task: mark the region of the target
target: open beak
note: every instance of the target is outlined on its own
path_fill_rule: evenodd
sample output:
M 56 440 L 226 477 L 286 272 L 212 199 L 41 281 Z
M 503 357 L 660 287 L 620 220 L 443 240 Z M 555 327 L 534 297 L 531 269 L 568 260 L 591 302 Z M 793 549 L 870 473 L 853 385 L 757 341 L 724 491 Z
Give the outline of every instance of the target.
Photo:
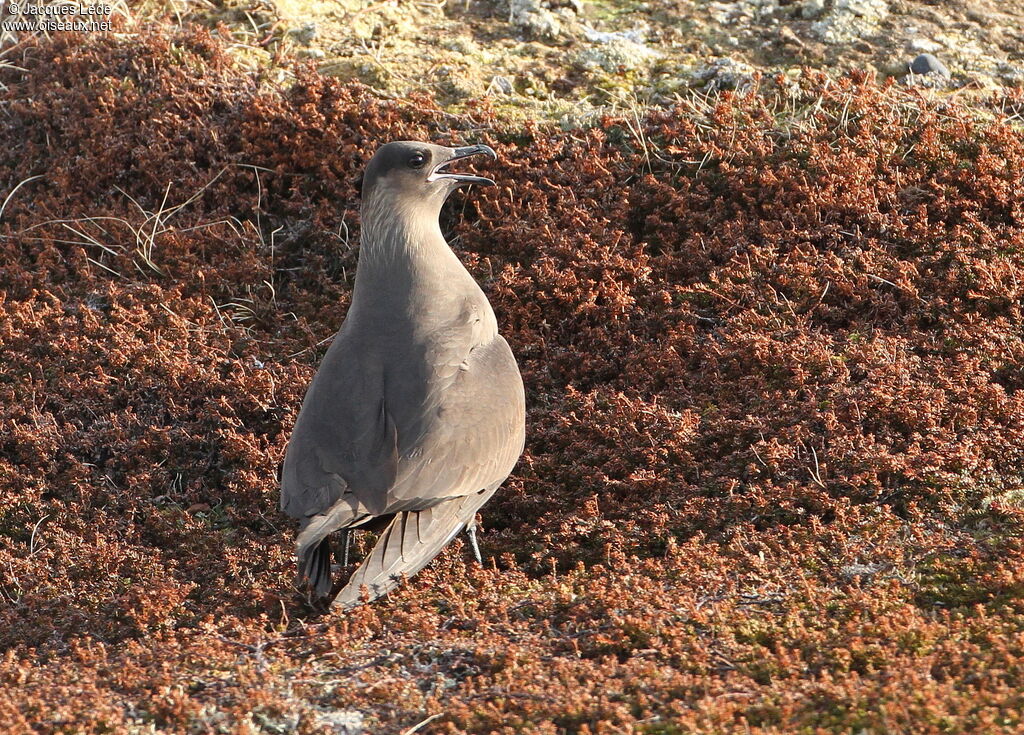
M 428 181 L 434 181 L 444 179 L 449 181 L 455 187 L 469 184 L 490 185 L 496 184 L 493 180 L 485 177 L 467 174 L 451 173 L 442 170 L 455 161 L 475 155 L 486 154 L 493 159 L 497 158 L 495 151 L 486 144 L 455 148 L 451 157 L 434 168 L 428 177 Z

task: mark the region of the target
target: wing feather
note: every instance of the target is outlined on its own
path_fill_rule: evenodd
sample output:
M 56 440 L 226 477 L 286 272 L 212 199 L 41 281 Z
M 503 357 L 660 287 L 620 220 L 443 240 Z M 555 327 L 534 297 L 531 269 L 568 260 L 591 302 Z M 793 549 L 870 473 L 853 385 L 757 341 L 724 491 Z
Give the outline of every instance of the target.
M 412 576 L 429 563 L 474 517 L 477 511 L 493 494 L 496 487 L 467 497 L 454 498 L 419 511 L 405 511 L 396 516 L 370 553 L 332 603 L 334 609 L 348 609 L 362 603 L 362 591 L 365 586 L 371 601 L 400 585 L 403 576 Z

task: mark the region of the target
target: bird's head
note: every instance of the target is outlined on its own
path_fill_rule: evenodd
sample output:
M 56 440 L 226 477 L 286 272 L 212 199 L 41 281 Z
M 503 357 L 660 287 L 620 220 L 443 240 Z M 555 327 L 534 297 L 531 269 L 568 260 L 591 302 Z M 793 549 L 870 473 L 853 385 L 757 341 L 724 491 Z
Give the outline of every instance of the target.
M 379 148 L 366 167 L 361 184 L 361 195 L 365 206 L 371 203 L 381 204 L 385 202 L 393 204 L 404 203 L 439 209 L 450 193 L 460 186 L 471 184 L 489 185 L 495 183 L 490 178 L 448 171 L 447 167 L 456 161 L 475 155 L 485 154 L 496 159 L 496 154 L 489 146 L 481 145 L 453 148 L 412 141 L 394 141 Z

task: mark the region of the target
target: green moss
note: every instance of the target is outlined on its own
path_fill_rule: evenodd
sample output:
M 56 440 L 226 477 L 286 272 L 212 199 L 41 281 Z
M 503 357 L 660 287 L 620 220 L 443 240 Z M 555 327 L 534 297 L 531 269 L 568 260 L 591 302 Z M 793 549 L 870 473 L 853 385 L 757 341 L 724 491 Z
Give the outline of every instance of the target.
M 935 555 L 918 566 L 918 589 L 915 595 L 915 603 L 925 608 L 967 609 L 978 605 L 993 606 L 1024 597 L 1024 584 L 1012 583 L 1004 586 L 998 579 L 989 578 L 987 572 L 992 562 L 980 562 L 972 557 L 964 557 L 947 552 Z

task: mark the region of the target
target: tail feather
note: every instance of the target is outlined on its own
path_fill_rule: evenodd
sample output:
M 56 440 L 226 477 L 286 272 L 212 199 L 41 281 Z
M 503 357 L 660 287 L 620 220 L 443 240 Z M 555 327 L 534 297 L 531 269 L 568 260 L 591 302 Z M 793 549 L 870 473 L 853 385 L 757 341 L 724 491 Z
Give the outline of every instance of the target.
M 332 603 L 333 608 L 348 609 L 361 603 L 361 590 L 364 585 L 368 588 L 370 599 L 376 599 L 394 588 L 400 583 L 402 575 L 412 576 L 428 564 L 467 524 L 472 522 L 477 511 L 493 494 L 492 490 L 470 496 L 448 500 L 426 509 L 397 513 L 372 550 Z
M 308 582 L 315 594 L 320 597 L 328 597 L 332 588 L 331 569 L 331 549 L 327 537 L 334 531 L 346 528 L 357 523 L 367 516 L 350 497 L 345 497 L 330 508 L 324 513 L 305 519 L 296 540 L 296 552 L 298 560 L 299 584 Z
M 325 537 L 315 546 L 308 547 L 299 555 L 298 562 L 300 581 L 307 581 L 312 590 L 317 597 L 326 597 L 330 594 L 332 587 L 331 562 L 331 548 L 329 540 Z

